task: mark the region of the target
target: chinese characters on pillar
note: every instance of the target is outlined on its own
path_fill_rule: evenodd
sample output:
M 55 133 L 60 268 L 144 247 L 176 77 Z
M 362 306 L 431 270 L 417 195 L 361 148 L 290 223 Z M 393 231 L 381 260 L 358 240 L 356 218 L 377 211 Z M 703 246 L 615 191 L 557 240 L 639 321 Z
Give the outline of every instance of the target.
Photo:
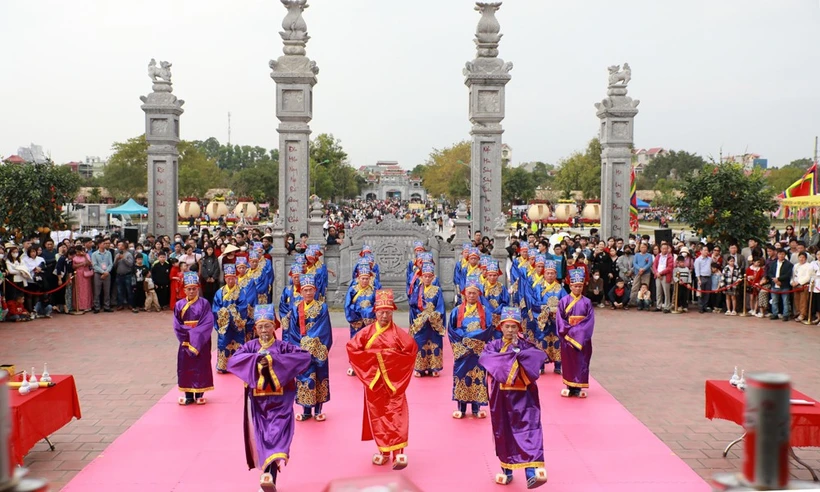
M 296 227 L 300 220 L 300 205 L 298 176 L 299 154 L 299 142 L 295 141 L 288 141 L 286 145 L 287 181 L 287 225 L 286 229 L 290 232 L 297 233 Z
M 167 198 L 165 195 L 165 191 L 164 186 L 158 186 L 164 184 L 166 179 L 166 165 L 165 161 L 154 161 L 155 171 L 155 181 L 157 186 L 154 186 L 154 195 L 153 199 L 154 205 L 154 227 L 156 231 L 165 231 L 166 229 L 165 219 L 166 215 L 163 211 L 167 205 Z
M 494 167 L 492 158 L 494 145 L 493 143 L 481 143 L 480 161 L 481 169 L 480 199 L 481 213 L 480 217 L 481 231 L 483 236 L 492 236 L 493 221 L 494 217 L 491 197 L 493 182 L 493 173 Z

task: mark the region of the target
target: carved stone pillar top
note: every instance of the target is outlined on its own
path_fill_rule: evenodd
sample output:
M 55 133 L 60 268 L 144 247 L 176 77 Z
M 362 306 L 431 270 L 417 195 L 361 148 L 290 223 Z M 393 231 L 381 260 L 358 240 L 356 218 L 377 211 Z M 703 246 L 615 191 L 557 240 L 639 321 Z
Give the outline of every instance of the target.
M 624 63 L 622 71 L 620 65 L 615 65 L 608 67 L 609 76 L 608 83 L 607 97 L 600 102 L 595 104 L 599 118 L 605 118 L 607 115 L 619 117 L 628 117 L 636 115 L 638 111 L 637 108 L 640 102 L 627 96 L 627 86 L 631 78 L 631 68 L 628 63 Z
M 488 3 L 484 2 L 477 2 L 475 9 L 482 14 L 477 26 L 474 42 L 477 48 L 476 58 L 466 63 L 463 73 L 466 78 L 465 85 L 481 84 L 504 85 L 512 78 L 509 73 L 513 66 L 511 62 L 506 62 L 498 57 L 498 45 L 503 34 L 500 34 L 500 25 L 494 14 L 500 8 L 501 2 Z
M 309 39 L 306 24 L 302 16 L 303 11 L 308 8 L 307 0 L 280 0 L 288 11 L 281 24 L 284 31 L 279 33 L 283 41 L 283 55 L 276 60 L 271 60 L 269 65 L 272 70 L 271 77 L 278 82 L 280 77 L 283 82 L 290 78 L 304 76 L 306 80 L 302 83 L 316 84 L 315 76 L 319 73 L 319 69 L 315 62 L 306 57 L 306 44 Z M 300 83 L 292 81 L 290 83 Z

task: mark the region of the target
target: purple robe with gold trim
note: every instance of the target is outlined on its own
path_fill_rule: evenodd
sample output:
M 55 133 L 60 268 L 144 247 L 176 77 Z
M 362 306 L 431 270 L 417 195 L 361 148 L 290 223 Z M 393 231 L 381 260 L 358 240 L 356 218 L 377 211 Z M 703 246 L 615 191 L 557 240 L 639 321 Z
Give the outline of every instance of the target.
M 262 471 L 275 460 L 288 460 L 290 447 L 294 432 L 294 417 L 293 406 L 296 393 L 295 377 L 309 366 L 311 357 L 309 353 L 292 344 L 276 340 L 265 350 L 258 339 L 254 339 L 241 346 L 228 361 L 227 370 L 242 379 L 246 386 L 244 429 L 246 459 L 249 469 L 256 467 Z M 260 363 L 263 358 L 268 360 L 268 368 L 264 368 Z
M 558 332 L 561 342 L 561 354 L 563 383 L 572 388 L 588 388 L 590 364 L 592 353 L 592 338 L 594 327 L 594 309 L 591 301 L 583 295 L 577 298 L 572 294 L 560 300 L 556 317 Z
M 179 340 L 177 372 L 179 391 L 200 393 L 213 390 L 213 376 L 211 368 L 211 335 L 214 323 L 212 310 L 208 300 L 198 296 L 191 304 L 185 299 L 177 301 L 174 310 L 174 328 L 176 336 Z
M 487 343 L 479 361 L 491 378 L 489 399 L 490 405 L 490 413 L 497 455 L 504 469 L 514 469 L 536 467 L 544 467 L 544 453 L 540 401 L 536 381 L 539 377 L 540 369 L 546 359 L 546 353 L 525 340 L 519 338 L 517 346 L 506 343 L 502 338 Z

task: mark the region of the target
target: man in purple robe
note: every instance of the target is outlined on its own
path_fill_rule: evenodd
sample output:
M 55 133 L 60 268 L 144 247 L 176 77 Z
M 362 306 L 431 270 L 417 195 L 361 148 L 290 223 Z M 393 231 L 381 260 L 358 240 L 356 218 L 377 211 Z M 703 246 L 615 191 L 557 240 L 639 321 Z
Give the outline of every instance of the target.
M 210 304 L 206 299 L 199 297 L 199 280 L 196 272 L 185 272 L 183 280 L 186 298 L 178 301 L 174 308 L 174 330 L 179 341 L 177 373 L 179 390 L 185 393 L 185 397 L 180 397 L 178 401 L 180 405 L 188 405 L 194 403 L 201 405 L 206 403 L 203 392 L 213 390 L 213 375 L 211 369 L 211 332 L 214 322 Z
M 295 377 L 306 370 L 311 361 L 311 354 L 298 347 L 275 339 L 276 320 L 275 307 L 269 304 L 256 305 L 254 314 L 257 339 L 253 339 L 241 346 L 228 361 L 227 370 L 242 379 L 245 384 L 244 438 L 246 459 L 249 468 L 261 469 L 260 486 L 264 492 L 276 492 L 275 482 L 282 463 L 286 464 L 289 458 L 289 451 L 294 432 L 294 415 L 293 406 L 296 394 Z
M 495 482 L 504 486 L 512 482 L 514 469 L 525 468 L 528 489 L 539 487 L 547 482 L 547 473 L 544 467 L 544 453 L 540 401 L 536 382 L 540 375 L 540 370 L 546 359 L 546 353 L 521 337 L 521 313 L 518 307 L 504 307 L 501 312 L 499 326 L 502 332 L 502 338 L 487 343 L 479 361 L 491 378 L 489 398 L 491 419 L 497 456 L 501 462 L 502 473 L 496 476 Z
M 561 343 L 561 354 L 563 382 L 567 387 L 561 390 L 561 395 L 565 397 L 575 397 L 586 398 L 589 385 L 589 372 L 592 353 L 592 338 L 594 327 L 594 309 L 591 301 L 583 295 L 585 276 L 585 270 L 578 268 L 569 271 L 571 295 L 562 298 L 559 303 L 556 317 L 558 333 Z

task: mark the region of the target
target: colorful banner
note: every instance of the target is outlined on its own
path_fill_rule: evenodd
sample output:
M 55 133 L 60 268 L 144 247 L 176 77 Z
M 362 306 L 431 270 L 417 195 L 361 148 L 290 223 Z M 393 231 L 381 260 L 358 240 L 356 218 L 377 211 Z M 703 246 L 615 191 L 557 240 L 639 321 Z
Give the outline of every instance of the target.
M 638 212 L 637 205 L 637 191 L 634 166 L 633 168 L 632 166 L 630 179 L 631 179 L 630 191 L 631 195 L 630 200 L 630 216 L 629 220 L 630 224 L 630 228 L 632 232 L 637 232 L 639 228 Z
M 789 198 L 793 197 L 817 195 L 818 193 L 817 164 L 816 161 L 797 182 L 794 183 L 777 197 L 780 198 Z

